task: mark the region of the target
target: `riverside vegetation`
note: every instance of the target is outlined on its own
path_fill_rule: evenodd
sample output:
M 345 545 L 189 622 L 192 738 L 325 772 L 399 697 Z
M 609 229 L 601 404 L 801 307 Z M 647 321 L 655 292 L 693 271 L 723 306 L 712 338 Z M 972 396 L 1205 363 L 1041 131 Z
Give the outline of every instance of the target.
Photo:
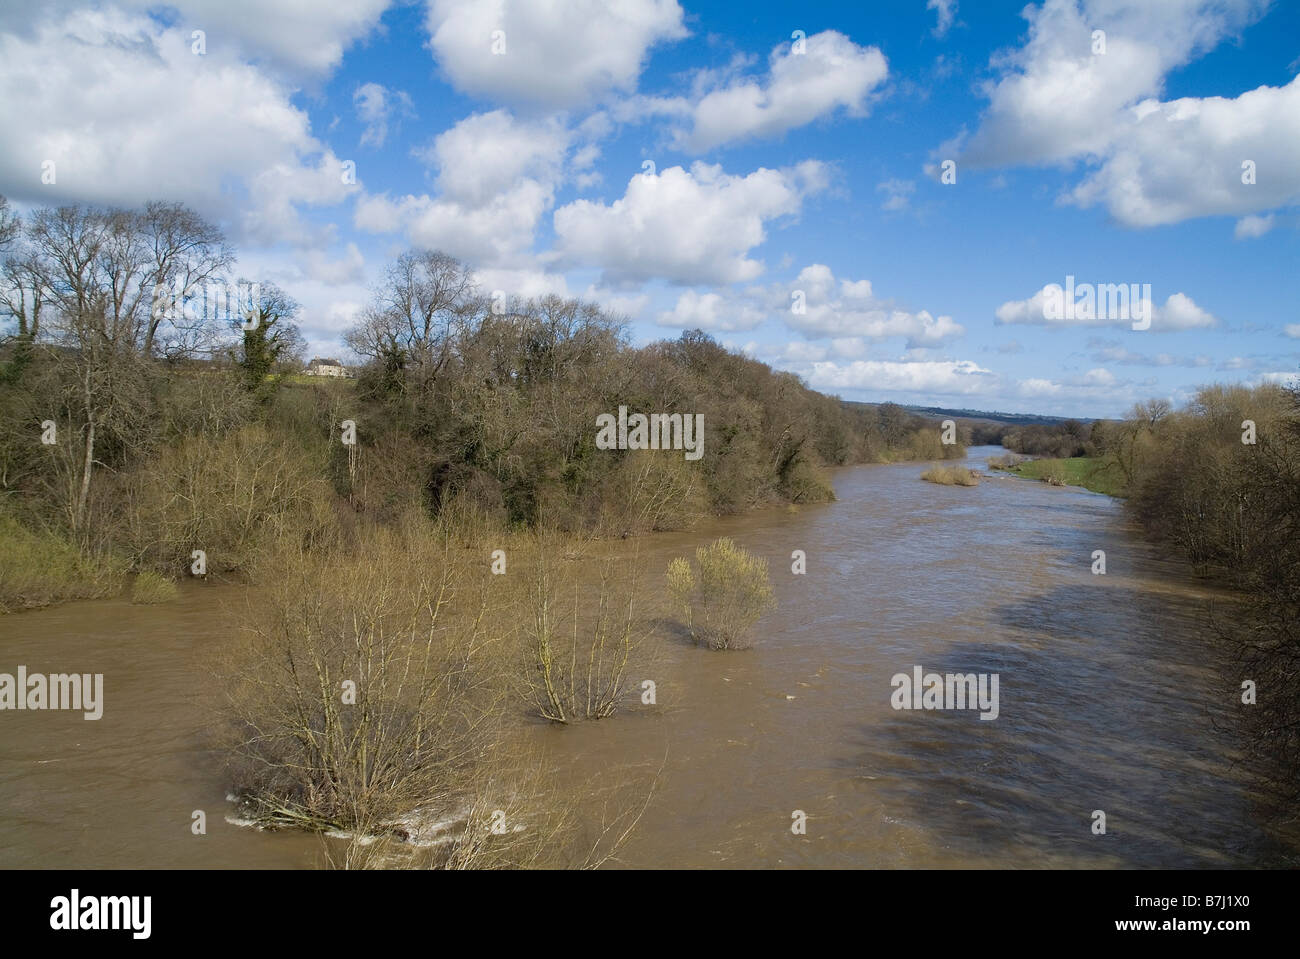
M 501 303 L 476 287 L 470 267 L 437 252 L 411 251 L 393 261 L 346 340 L 361 362 L 356 380 L 305 381 L 297 302 L 279 286 L 228 277 L 235 253 L 215 226 L 180 204 L 150 203 L 138 211 L 65 206 L 16 217 L 0 197 L 0 319 L 7 325 L 0 349 L 0 611 L 129 593 L 135 603 L 176 601 L 175 581 L 193 577 L 244 582 L 247 608 L 231 617 L 236 643 L 212 654 L 222 698 L 220 727 L 242 816 L 261 825 L 351 836 L 339 865 L 597 865 L 615 854 L 653 792 L 655 777 L 607 788 L 606 814 L 580 822 L 539 763 L 518 746 L 521 723 L 606 720 L 625 704 L 654 654 L 647 637 L 662 618 L 663 571 L 642 569 L 624 539 L 645 532 L 688 528 L 706 516 L 833 499 L 825 466 L 961 456 L 961 446 L 942 446 L 936 425 L 892 405 L 862 408 L 810 390 L 796 377 L 725 349 L 699 331 L 636 349 L 622 321 L 594 304 L 554 297 Z M 707 646 L 741 646 L 772 597 L 764 563 L 727 542 L 706 550 L 689 600 L 690 622 Z M 695 416 L 705 430 L 700 461 L 650 450 L 599 450 L 596 417 L 621 407 Z M 238 310 L 198 310 L 186 293 L 218 283 L 250 291 Z M 179 291 L 183 309 L 158 309 L 160 291 Z
M 227 749 L 242 811 L 256 822 L 382 839 L 348 844 L 341 865 L 596 865 L 614 855 L 654 789 L 654 777 L 615 788 L 599 821 L 578 822 L 533 757 L 514 747 L 520 722 L 607 720 L 635 691 L 649 654 L 664 570 L 644 570 L 619 544 L 624 535 L 689 527 L 708 515 L 832 498 L 824 467 L 855 463 L 962 458 L 962 445 L 942 445 L 935 424 L 892 405 L 847 405 L 693 331 L 673 340 L 632 348 L 621 321 L 593 304 L 552 297 L 493 305 L 465 265 L 435 252 L 410 251 L 393 262 L 347 340 L 363 363 L 357 380 L 303 382 L 297 305 L 287 291 L 262 283 L 247 315 L 175 315 L 153 309 L 153 291 L 223 278 L 234 256 L 219 230 L 179 204 L 150 204 L 140 210 L 44 209 L 20 219 L 0 200 L 0 316 L 8 326 L 0 354 L 0 610 L 132 592 L 135 602 L 169 601 L 171 582 L 198 572 L 248 583 L 237 641 L 219 662 Z M 1241 607 L 1214 622 L 1261 691 L 1253 717 L 1259 747 L 1281 760 L 1278 784 L 1294 794 L 1300 750 L 1296 613 L 1300 606 L 1300 407 L 1295 392 L 1267 387 L 1207 387 L 1185 410 L 1147 402 L 1122 421 L 1066 426 L 1059 436 L 1025 426 L 1003 442 L 1020 452 L 1095 459 L 1148 532 L 1239 589 Z M 708 647 L 741 647 L 772 597 L 762 562 L 733 544 L 717 543 L 668 568 L 668 596 L 697 640 Z M 703 415 L 704 458 L 596 448 L 596 417 L 619 407 Z M 501 549 L 508 572 L 495 576 L 487 557 Z M 356 425 L 355 446 L 339 441 L 344 420 Z M 1253 422 L 1256 443 L 1242 444 L 1243 421 Z
M 989 466 L 1058 485 L 1076 485 L 1124 498 L 1126 510 L 1151 538 L 1167 545 L 1190 563 L 1195 573 L 1232 587 L 1238 601 L 1208 610 L 1208 626 L 1238 655 L 1242 679 L 1255 683 L 1256 696 L 1247 713 L 1254 751 L 1272 773 L 1280 814 L 1289 817 L 1300 790 L 1300 700 L 1295 695 L 1300 672 L 1300 387 L 1265 384 L 1253 387 L 1218 385 L 1204 387 L 1181 409 L 1161 399 L 1140 403 L 1121 421 L 1098 420 L 1088 429 L 1072 421 L 1056 428 L 1034 427 L 1008 432 L 1003 441 L 1018 453 L 1040 453 L 1046 459 L 996 458 Z

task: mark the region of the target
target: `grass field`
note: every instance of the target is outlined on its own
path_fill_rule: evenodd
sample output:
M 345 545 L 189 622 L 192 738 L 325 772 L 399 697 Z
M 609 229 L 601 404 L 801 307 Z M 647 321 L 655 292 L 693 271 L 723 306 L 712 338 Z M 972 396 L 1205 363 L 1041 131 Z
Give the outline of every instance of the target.
M 1123 481 L 1114 465 L 1108 465 L 1104 459 L 1096 457 L 1076 457 L 1067 459 L 1037 459 L 1026 462 L 1007 472 L 1020 477 L 1062 485 L 1077 486 L 1108 495 L 1119 497 L 1124 495 Z

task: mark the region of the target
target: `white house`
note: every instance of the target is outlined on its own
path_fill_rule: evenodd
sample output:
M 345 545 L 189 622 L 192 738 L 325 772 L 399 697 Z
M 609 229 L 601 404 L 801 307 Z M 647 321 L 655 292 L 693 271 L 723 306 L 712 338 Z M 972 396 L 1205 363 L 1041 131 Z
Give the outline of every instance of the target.
M 305 371 L 305 375 L 344 377 L 348 375 L 347 369 L 336 359 L 324 358 L 312 358 Z

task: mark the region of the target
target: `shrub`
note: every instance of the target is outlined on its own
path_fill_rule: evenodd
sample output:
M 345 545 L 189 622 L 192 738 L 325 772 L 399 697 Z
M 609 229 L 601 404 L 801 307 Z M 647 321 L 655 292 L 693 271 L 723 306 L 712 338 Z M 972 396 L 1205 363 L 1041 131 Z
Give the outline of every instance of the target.
M 922 472 L 920 479 L 941 485 L 957 485 L 971 487 L 978 485 L 978 477 L 972 470 L 962 467 L 936 467 Z
M 26 528 L 11 516 L 0 514 L 0 614 L 79 599 L 97 598 L 113 594 L 123 587 L 124 565 L 111 556 L 84 554 L 69 542 L 54 533 Z
M 422 810 L 440 819 L 453 818 L 468 801 L 495 747 L 507 693 L 504 643 L 488 634 L 487 595 L 467 580 L 467 563 L 454 557 L 447 541 L 426 525 L 400 534 L 385 530 L 374 533 L 353 553 L 324 556 L 299 550 L 261 562 L 254 579 L 269 584 L 250 605 L 241 630 L 245 638 L 224 665 L 236 790 L 244 815 L 262 824 L 377 834 L 390 833 L 401 818 Z
M 682 610 L 693 639 L 713 649 L 744 648 L 749 645 L 748 633 L 763 614 L 776 605 L 765 560 L 739 547 L 730 539 L 724 537 L 696 550 L 696 568 L 680 556 L 670 563 L 666 574 L 669 593 Z
M 986 462 L 991 470 L 1001 470 L 1006 471 L 1013 470 L 1026 461 L 1027 457 L 1022 456 L 1014 453 L 1009 453 L 996 457 L 989 457 Z
M 133 604 L 154 604 L 172 601 L 178 598 L 179 592 L 175 584 L 157 573 L 150 570 L 146 570 L 138 575 L 133 584 L 131 598 Z
M 338 521 L 332 505 L 333 495 L 311 456 L 260 426 L 246 426 L 218 437 L 192 436 L 164 449 L 154 462 L 133 472 L 126 480 L 120 511 L 121 537 L 138 567 L 172 573 L 188 569 L 194 549 L 206 551 L 210 573 L 246 569 L 280 537 L 304 542 L 327 542 L 337 533 Z
M 836 496 L 828 479 L 816 464 L 801 456 L 795 460 L 783 478 L 782 490 L 786 499 L 791 503 L 802 504 L 834 502 Z
M 555 723 L 610 717 L 632 689 L 629 669 L 645 635 L 636 614 L 637 576 L 608 557 L 581 557 L 565 553 L 556 537 L 537 535 L 524 550 L 512 549 L 513 563 L 528 563 L 522 630 L 530 662 L 532 700 L 539 715 Z M 572 583 L 572 589 L 563 589 L 562 583 Z M 561 560 L 569 568 L 557 569 Z

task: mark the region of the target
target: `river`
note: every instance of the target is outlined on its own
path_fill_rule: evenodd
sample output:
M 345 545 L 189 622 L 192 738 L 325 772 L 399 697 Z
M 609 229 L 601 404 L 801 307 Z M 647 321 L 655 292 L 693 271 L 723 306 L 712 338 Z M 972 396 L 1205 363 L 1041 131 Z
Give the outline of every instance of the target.
M 761 621 L 753 650 L 712 652 L 663 634 L 655 667 L 658 703 L 570 729 L 537 724 L 531 731 L 561 780 L 579 784 L 626 769 L 630 780 L 660 770 L 654 796 L 616 863 L 628 867 L 1245 867 L 1283 865 L 1296 847 L 1267 828 L 1240 751 L 1240 680 L 1203 622 L 1206 604 L 1227 599 L 1135 535 L 1109 497 L 993 474 L 973 489 L 920 482 L 925 463 L 845 468 L 833 472 L 837 503 L 718 519 L 686 533 L 655 535 L 639 544 L 654 569 L 721 534 L 768 558 L 779 606 Z M 179 603 L 146 608 L 122 600 L 85 602 L 0 618 L 0 671 L 105 673 L 105 717 L 92 723 L 71 712 L 6 712 L 0 718 L 0 866 L 75 867 L 295 868 L 319 865 L 322 840 L 294 833 L 263 833 L 231 823 L 220 759 L 206 747 L 204 654 L 226 636 L 225 611 L 239 588 L 190 586 Z M 926 672 L 998 674 L 999 716 L 987 722 L 974 710 L 898 710 L 891 705 L 891 677 L 919 666 Z M 206 813 L 207 835 L 190 832 L 195 810 Z M 791 573 L 793 550 L 806 553 L 806 574 Z M 1092 573 L 1094 550 L 1106 551 L 1106 574 Z M 1001 449 L 971 448 L 972 467 Z M 791 832 L 794 811 L 806 814 L 806 834 Z M 1106 813 L 1105 835 L 1092 831 L 1096 810 Z

